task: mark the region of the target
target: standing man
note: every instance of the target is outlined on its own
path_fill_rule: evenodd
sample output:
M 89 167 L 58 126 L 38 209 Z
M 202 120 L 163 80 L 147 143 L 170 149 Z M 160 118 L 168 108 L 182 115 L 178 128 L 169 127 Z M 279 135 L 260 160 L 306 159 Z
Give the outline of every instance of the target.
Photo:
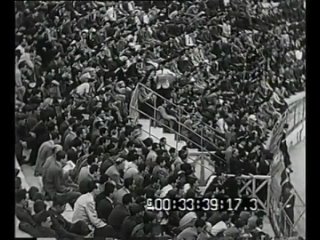
M 280 149 L 283 155 L 284 159 L 284 163 L 288 173 L 292 173 L 293 171 L 291 167 L 291 163 L 290 156 L 288 151 L 288 147 L 286 141 L 288 125 L 287 123 L 285 124 L 284 124 L 282 136 L 280 145 Z

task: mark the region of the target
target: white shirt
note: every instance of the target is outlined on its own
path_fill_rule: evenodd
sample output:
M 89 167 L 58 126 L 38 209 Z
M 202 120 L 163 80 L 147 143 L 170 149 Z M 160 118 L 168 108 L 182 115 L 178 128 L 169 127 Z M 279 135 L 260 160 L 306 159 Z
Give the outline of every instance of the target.
M 89 93 L 90 89 L 90 84 L 86 82 L 84 83 L 83 83 L 76 88 L 76 93 L 80 95 L 83 95 Z
M 212 235 L 215 236 L 221 232 L 225 231 L 228 228 L 226 224 L 224 223 L 226 222 L 220 221 L 212 227 L 211 232 Z
M 223 118 L 220 118 L 217 122 L 217 124 L 220 129 L 222 133 L 224 133 L 228 130 L 228 126 Z
M 107 225 L 102 220 L 97 217 L 97 213 L 95 207 L 95 202 L 92 193 L 87 193 L 82 195 L 77 199 L 75 203 L 73 216 L 72 219 L 72 223 L 75 223 L 81 220 L 86 222 L 87 224 L 95 227 L 96 228 L 101 228 Z

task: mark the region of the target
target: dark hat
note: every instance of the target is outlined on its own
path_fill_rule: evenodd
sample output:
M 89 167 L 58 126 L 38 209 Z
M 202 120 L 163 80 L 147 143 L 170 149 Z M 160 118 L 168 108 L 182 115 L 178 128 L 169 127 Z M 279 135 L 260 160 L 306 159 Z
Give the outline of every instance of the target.
M 37 214 L 43 211 L 45 211 L 47 206 L 44 202 L 45 201 L 40 200 L 36 200 L 33 207 L 34 208 L 34 212 Z
M 70 231 L 71 232 L 82 236 L 86 236 L 87 235 L 91 232 L 88 226 L 84 221 L 81 220 L 77 222 L 71 226 Z
M 42 224 L 40 223 L 45 222 L 48 217 L 50 217 L 50 216 L 49 212 L 45 210 L 46 211 L 42 211 L 34 215 L 34 221 L 38 224 Z
M 134 203 L 136 204 L 131 205 L 130 207 L 130 211 L 132 215 L 134 215 L 140 212 L 143 212 L 144 210 L 144 209 L 141 205 Z

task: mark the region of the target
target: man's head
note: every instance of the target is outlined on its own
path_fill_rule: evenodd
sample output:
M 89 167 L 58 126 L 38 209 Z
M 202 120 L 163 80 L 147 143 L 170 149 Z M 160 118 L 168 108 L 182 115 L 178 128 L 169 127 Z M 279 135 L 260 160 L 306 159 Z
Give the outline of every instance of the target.
M 105 196 L 110 197 L 108 198 L 113 198 L 114 193 L 116 189 L 113 183 L 110 182 L 106 182 L 104 186 L 104 192 Z
M 43 211 L 39 213 L 34 216 L 34 221 L 39 225 L 43 227 L 50 228 L 51 228 L 52 224 L 51 218 L 49 212 L 47 211 Z
M 26 205 L 27 203 L 27 191 L 24 189 L 20 189 L 22 190 L 18 190 L 15 194 L 15 197 L 16 203 L 23 204 L 21 205 Z
M 153 143 L 152 146 L 152 151 L 153 149 L 156 153 L 160 148 L 158 143 Z
M 78 137 L 83 140 L 84 139 L 86 138 L 86 134 L 87 135 L 84 127 L 80 127 L 76 130 L 76 134 L 77 136 Z
M 97 164 L 92 164 L 89 168 L 89 173 L 96 179 L 98 175 L 98 172 L 99 168 Z
M 166 138 L 164 137 L 160 139 L 160 144 L 161 146 L 165 146 L 167 142 Z
M 63 151 L 58 151 L 56 154 L 56 161 L 61 162 L 62 159 L 63 161 L 66 157 L 66 153 Z
M 56 195 L 55 197 L 54 195 L 52 207 L 56 212 L 56 213 L 61 214 L 65 211 L 67 202 L 67 198 L 63 195 Z
M 88 181 L 87 184 L 87 188 L 88 192 L 92 193 L 94 197 L 98 195 L 99 192 L 97 184 L 95 181 Z
M 131 216 L 143 216 L 144 214 L 144 208 L 140 205 L 135 203 L 131 205 L 129 209 L 131 214 Z
M 131 204 L 132 206 L 133 200 L 133 198 L 131 194 L 126 194 L 123 196 L 122 203 L 123 205 L 129 207 Z
M 159 166 L 164 167 L 166 165 L 165 158 L 161 157 L 163 156 L 158 156 L 156 160 L 156 162 Z
M 135 149 L 135 144 L 131 141 L 129 141 L 126 146 L 129 151 L 131 151 Z
M 134 182 L 133 178 L 129 177 L 131 178 L 128 178 L 124 179 L 124 187 L 130 190 L 131 191 L 132 191 L 134 186 Z
M 54 144 L 59 144 L 60 142 L 60 136 L 58 132 L 54 131 L 51 133 L 51 138 L 54 142 Z

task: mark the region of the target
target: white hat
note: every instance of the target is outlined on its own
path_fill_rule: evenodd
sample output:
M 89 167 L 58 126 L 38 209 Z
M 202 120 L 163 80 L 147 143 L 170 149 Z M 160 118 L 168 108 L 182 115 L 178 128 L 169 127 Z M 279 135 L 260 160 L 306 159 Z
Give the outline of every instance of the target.
M 61 84 L 55 80 L 54 79 L 51 83 L 58 86 Z
M 83 33 L 85 32 L 86 33 L 90 32 L 87 30 L 89 29 L 84 29 L 80 32 Z

